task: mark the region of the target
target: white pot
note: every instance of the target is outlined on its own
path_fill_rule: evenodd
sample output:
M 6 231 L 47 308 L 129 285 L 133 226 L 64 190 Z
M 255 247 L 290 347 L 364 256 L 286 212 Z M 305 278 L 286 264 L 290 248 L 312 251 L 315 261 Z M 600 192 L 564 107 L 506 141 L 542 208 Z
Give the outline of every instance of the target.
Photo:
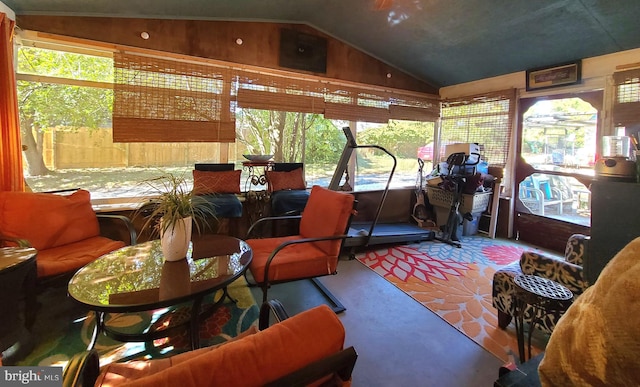
M 186 218 L 183 218 L 181 222 L 177 222 L 174 226 L 169 228 L 165 232 L 161 231 L 165 228 L 162 225 L 162 218 L 160 227 L 161 233 L 160 237 L 163 254 L 166 261 L 175 261 L 186 258 L 186 256 L 191 239 L 192 229 L 192 220 L 191 216 Z

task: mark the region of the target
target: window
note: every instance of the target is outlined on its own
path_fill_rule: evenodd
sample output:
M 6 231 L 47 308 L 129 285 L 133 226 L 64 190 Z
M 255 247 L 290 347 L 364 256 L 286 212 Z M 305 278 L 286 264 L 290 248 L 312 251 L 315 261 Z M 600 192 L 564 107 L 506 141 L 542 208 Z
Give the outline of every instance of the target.
M 512 122 L 515 106 L 515 89 L 506 91 L 496 92 L 480 96 L 468 97 L 443 102 L 440 139 L 440 143 L 480 143 L 483 160 L 493 166 L 504 167 L 507 160 L 511 134 Z
M 350 125 L 347 121 L 326 119 L 321 114 L 288 112 L 254 109 L 238 109 L 236 116 L 238 142 L 247 148 L 249 153 L 258 154 L 275 154 L 275 159 L 290 162 L 304 162 L 306 178 L 308 186 L 317 185 L 328 186 L 335 171 L 346 142 L 342 127 Z M 433 138 L 434 122 L 425 122 L 392 120 L 387 124 L 358 122 L 356 129 L 357 141 L 359 145 L 378 145 L 386 149 L 396 157 L 397 163 L 390 188 L 414 186 L 417 176 L 417 161 L 415 144 L 424 143 Z M 385 187 L 393 165 L 393 159 L 382 151 L 376 149 L 364 148 L 355 151 L 355 176 L 350 176 L 349 184 L 356 190 L 377 190 Z
M 615 127 L 625 127 L 625 131 L 626 135 L 638 136 L 640 133 L 640 69 L 624 71 L 614 73 L 615 92 L 613 110 L 613 119 Z
M 96 53 L 92 55 L 24 46 L 18 49 L 18 91 L 25 164 L 24 178 L 32 190 L 37 191 L 83 188 L 91 191 L 93 200 L 98 202 L 102 199 L 137 197 L 147 189 L 140 182 L 166 171 L 182 174 L 189 178 L 195 162 L 219 162 L 221 143 L 114 143 L 112 131 L 113 83 L 113 60 L 109 53 Z
M 396 159 L 396 168 L 390 184 L 390 188 L 409 187 L 415 186 L 417 180 L 418 166 L 417 144 L 426 144 L 433 140 L 435 123 L 431 122 L 396 120 L 391 120 L 386 124 L 378 124 L 362 122 L 358 123 L 356 138 L 358 145 L 379 145 L 394 155 Z M 357 152 L 356 165 L 356 175 L 353 183 L 355 190 L 380 189 L 385 187 L 394 161 L 381 150 L 363 148 Z M 423 175 L 429 173 L 433 165 L 427 161 L 424 168 Z
M 196 58 L 192 61 L 161 58 L 159 54 L 134 55 L 23 40 L 25 45 L 18 48 L 18 87 L 25 152 L 25 180 L 34 191 L 82 188 L 89 190 L 94 201 L 139 197 L 147 189 L 141 182 L 167 171 L 183 175 L 189 182 L 194 163 L 235 162 L 239 170 L 245 153 L 274 154 L 277 162 L 305 162 L 308 184 L 328 185 L 346 141 L 341 128 L 356 119 L 361 140 L 386 147 L 400 158 L 392 186 L 414 185 L 416 173 L 416 144 L 428 143 L 433 137 L 433 123 L 439 115 L 439 97 L 398 90 L 382 90 L 365 86 L 336 84 L 318 77 L 282 72 L 270 74 L 245 66 L 241 69 L 222 63 L 200 63 L 206 60 Z M 375 166 L 382 158 L 365 154 L 360 156 L 357 172 L 363 180 L 365 175 L 388 173 L 389 165 Z M 366 179 L 355 183 L 363 187 L 371 187 Z
M 228 69 L 195 63 L 116 52 L 114 62 L 115 70 L 113 120 L 114 140 L 118 142 L 235 142 L 235 125 L 230 102 L 230 73 Z

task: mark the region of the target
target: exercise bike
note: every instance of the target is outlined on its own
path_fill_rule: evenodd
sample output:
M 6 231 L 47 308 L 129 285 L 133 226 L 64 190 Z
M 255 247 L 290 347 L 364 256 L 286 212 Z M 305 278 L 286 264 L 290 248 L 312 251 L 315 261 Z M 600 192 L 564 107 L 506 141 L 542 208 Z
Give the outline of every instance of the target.
M 468 154 L 462 152 L 450 154 L 447 159 L 448 171 L 447 175 L 443 176 L 442 188 L 453 193 L 453 196 L 446 224 L 442 225 L 440 235 L 435 237 L 435 239 L 459 248 L 463 247 L 459 241 L 460 229 L 464 219 L 471 221 L 473 218 L 471 213 L 461 214 L 459 210 L 460 203 L 465 184 L 468 177 L 475 175 L 475 167 L 480 161 L 480 155 L 476 153 Z M 474 174 L 468 174 L 467 170 L 470 166 Z

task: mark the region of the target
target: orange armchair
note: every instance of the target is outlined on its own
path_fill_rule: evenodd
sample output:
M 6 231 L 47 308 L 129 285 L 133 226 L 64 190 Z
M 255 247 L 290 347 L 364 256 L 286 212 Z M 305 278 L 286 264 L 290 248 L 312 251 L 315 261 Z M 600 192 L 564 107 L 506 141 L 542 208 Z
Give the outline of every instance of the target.
M 260 219 L 251 226 L 248 232 L 249 236 L 258 224 L 285 219 L 300 219 L 298 235 L 258 239 L 246 239 L 252 249 L 253 257 L 249 270 L 256 284 L 261 287 L 263 294 L 263 302 L 267 302 L 267 292 L 271 284 L 307 279 L 313 279 L 314 283 L 337 306 L 336 313 L 345 310 L 342 306 L 315 277 L 336 274 L 339 257 L 343 242 L 347 237 L 349 225 L 357 203 L 352 194 L 334 191 L 318 186 L 313 186 L 307 203 L 301 215 L 294 216 L 269 217 Z
M 117 215 L 96 215 L 91 205 L 89 192 L 85 190 L 77 190 L 69 195 L 61 195 L 50 193 L 0 191 L 0 242 L 0 246 L 13 246 L 20 245 L 33 247 L 38 251 L 36 261 L 38 279 L 52 278 L 71 273 L 104 254 L 125 246 L 125 242 L 102 236 L 98 218 L 111 218 L 124 223 L 129 233 L 128 243 L 135 244 L 137 236 L 136 232 L 128 218 Z
M 352 371 L 358 358 L 354 347 L 344 349 L 345 331 L 341 322 L 328 306 L 322 305 L 288 318 L 281 304 L 276 299 L 262 305 L 260 313 L 260 331 L 253 329 L 245 332 L 240 336 L 220 345 L 187 352 L 161 359 L 131 361 L 123 363 L 112 363 L 100 369 L 97 351 L 84 352 L 73 357 L 63 372 L 63 387 L 77 386 L 179 386 L 183 387 L 216 386 L 287 386 L 322 385 L 346 386 L 350 385 Z M 269 327 L 269 317 L 272 310 L 278 323 Z

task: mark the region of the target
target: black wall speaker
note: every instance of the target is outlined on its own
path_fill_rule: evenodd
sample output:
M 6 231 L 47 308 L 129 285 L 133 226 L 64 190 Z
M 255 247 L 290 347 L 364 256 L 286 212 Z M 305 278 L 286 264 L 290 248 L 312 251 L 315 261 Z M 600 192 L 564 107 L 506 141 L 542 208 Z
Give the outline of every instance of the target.
M 327 45 L 327 40 L 322 37 L 306 34 L 295 30 L 287 29 L 281 29 L 279 65 L 283 67 L 321 73 L 326 73 Z

